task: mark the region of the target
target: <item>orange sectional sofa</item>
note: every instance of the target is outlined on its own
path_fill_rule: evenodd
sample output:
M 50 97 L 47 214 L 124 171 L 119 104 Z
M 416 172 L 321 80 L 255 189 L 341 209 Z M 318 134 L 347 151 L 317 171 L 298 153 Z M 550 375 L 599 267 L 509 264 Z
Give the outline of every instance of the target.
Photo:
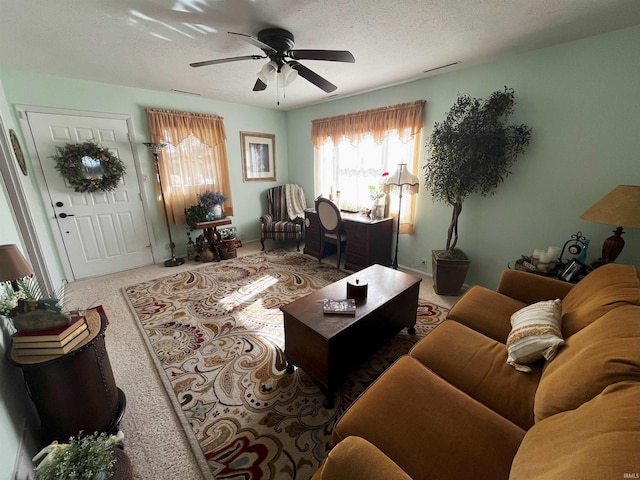
M 453 306 L 446 320 L 383 373 L 346 411 L 333 430 L 334 447 L 312 479 L 316 480 L 347 479 L 427 479 L 431 480 L 474 479 L 612 479 L 637 478 L 640 474 L 640 271 L 631 265 L 609 264 L 598 268 L 576 285 L 515 270 L 504 271 L 496 291 L 474 286 Z M 560 298 L 563 344 L 553 359 L 533 362 L 529 373 L 523 373 L 507 363 L 507 339 L 511 331 L 510 316 L 530 304 Z

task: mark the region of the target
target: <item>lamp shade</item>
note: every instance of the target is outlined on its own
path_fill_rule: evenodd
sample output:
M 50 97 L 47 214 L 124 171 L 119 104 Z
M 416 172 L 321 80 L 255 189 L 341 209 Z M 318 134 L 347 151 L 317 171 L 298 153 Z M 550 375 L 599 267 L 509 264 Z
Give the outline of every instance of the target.
M 33 271 L 31 267 L 15 244 L 8 244 L 6 245 L 0 245 L 0 282 L 12 281 L 26 277 L 33 274 Z
M 271 62 L 266 63 L 257 74 L 258 78 L 264 83 L 267 84 L 274 79 L 278 71 L 278 65 L 273 61 L 269 61 Z
M 640 186 L 626 185 L 619 185 L 597 202 L 579 217 L 585 220 L 610 225 L 624 227 L 640 228 Z
M 166 144 L 162 143 L 144 142 L 142 143 L 150 150 L 152 154 L 157 155 L 159 154 L 166 145 Z
M 284 86 L 288 86 L 296 79 L 298 75 L 298 71 L 292 68 L 289 64 L 285 63 L 281 68 L 279 75 L 278 73 L 278 78 L 279 82 Z
M 406 164 L 400 163 L 393 175 L 388 176 L 385 182 L 385 192 L 393 191 L 397 189 L 401 189 L 403 194 L 409 193 L 410 194 L 418 193 L 419 187 L 419 179 L 407 170 Z

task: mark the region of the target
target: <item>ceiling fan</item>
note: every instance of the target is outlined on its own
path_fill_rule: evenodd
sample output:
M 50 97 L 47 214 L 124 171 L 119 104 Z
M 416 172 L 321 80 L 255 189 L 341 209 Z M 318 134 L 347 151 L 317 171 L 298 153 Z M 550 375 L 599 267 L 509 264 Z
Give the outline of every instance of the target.
M 225 58 L 191 63 L 190 67 L 198 67 L 250 59 L 255 60 L 269 58 L 270 60 L 258 73 L 258 78 L 254 86 L 253 91 L 265 90 L 269 81 L 278 76 L 287 85 L 298 75 L 328 93 L 335 91 L 338 87 L 297 61 L 300 60 L 316 60 L 354 63 L 355 59 L 349 51 L 341 50 L 324 50 L 292 49 L 294 45 L 294 37 L 289 31 L 279 28 L 269 28 L 260 31 L 256 37 L 244 33 L 227 32 L 261 49 L 265 55 L 249 55 Z

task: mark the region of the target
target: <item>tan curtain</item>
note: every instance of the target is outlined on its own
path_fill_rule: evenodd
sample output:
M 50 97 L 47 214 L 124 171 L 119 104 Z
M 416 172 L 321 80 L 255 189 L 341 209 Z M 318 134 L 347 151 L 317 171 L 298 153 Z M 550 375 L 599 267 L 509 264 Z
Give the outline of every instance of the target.
M 374 141 L 380 144 L 388 131 L 397 130 L 403 141 L 418 134 L 423 127 L 424 119 L 424 109 L 426 101 L 421 100 L 407 103 L 327 118 L 312 120 L 312 140 L 315 147 L 321 146 L 330 137 L 335 145 L 344 139 L 348 139 L 352 144 L 356 144 L 369 135 L 373 135 Z
M 197 195 L 207 190 L 222 192 L 227 198 L 223 208 L 226 215 L 233 215 L 233 211 L 226 150 L 226 137 L 222 116 L 146 108 L 151 142 L 168 144 L 160 154 L 159 168 L 162 181 L 171 225 L 180 225 L 185 224 L 184 208 L 197 204 Z
M 409 171 L 417 176 L 420 151 L 421 133 L 424 122 L 425 99 L 406 103 L 344 115 L 315 120 L 312 121 L 312 142 L 317 149 L 330 139 L 335 144 L 345 139 L 355 146 L 366 137 L 371 134 L 377 143 L 381 143 L 388 132 L 396 130 L 403 143 L 412 138 L 414 139 L 414 151 L 412 161 L 407 162 Z M 403 196 L 402 209 L 400 216 L 400 234 L 413 234 L 415 225 L 415 214 L 417 195 Z M 390 201 L 390 213 L 394 218 L 394 228 L 396 228 L 397 216 L 397 199 L 393 195 Z

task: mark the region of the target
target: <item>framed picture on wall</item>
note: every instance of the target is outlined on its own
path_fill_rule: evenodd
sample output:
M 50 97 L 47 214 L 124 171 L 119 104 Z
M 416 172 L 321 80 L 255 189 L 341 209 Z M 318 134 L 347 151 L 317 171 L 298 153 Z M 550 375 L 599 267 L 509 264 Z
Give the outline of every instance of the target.
M 243 173 L 243 181 L 247 182 L 252 181 L 276 181 L 275 149 L 275 135 L 271 134 L 266 134 L 246 132 L 240 132 L 241 140 L 242 161 Z

